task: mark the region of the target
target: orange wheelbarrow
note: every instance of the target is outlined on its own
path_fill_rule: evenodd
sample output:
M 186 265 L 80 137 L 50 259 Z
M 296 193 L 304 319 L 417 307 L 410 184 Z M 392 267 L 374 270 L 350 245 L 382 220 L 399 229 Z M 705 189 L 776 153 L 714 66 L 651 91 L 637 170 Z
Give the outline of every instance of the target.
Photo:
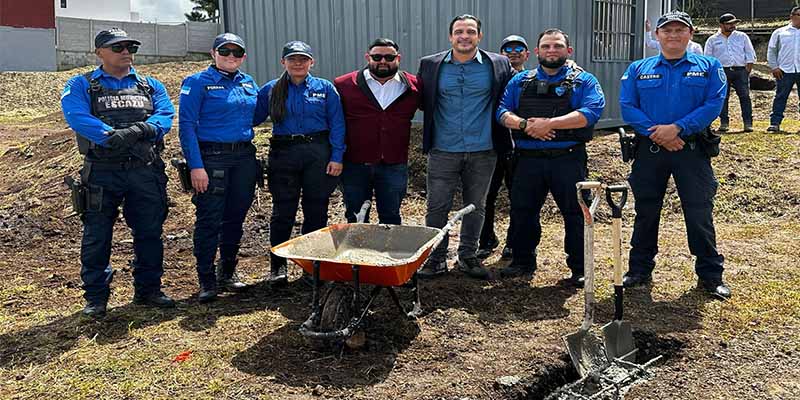
M 470 205 L 455 213 L 444 228 L 356 223 L 335 224 L 295 238 L 271 248 L 274 254 L 291 260 L 312 276 L 313 282 L 312 311 L 310 316 L 299 328 L 300 333 L 316 344 L 326 345 L 346 343 L 349 347 L 359 347 L 364 341 L 362 327 L 364 319 L 377 295 L 386 288 L 396 306 L 408 317 L 415 318 L 422 312 L 416 272 L 453 226 L 465 215 L 475 209 L 474 205 Z M 394 287 L 407 285 L 409 280 L 414 300 L 410 310 L 402 305 Z M 367 297 L 361 294 L 362 285 L 374 286 Z M 321 289 L 323 281 L 332 282 L 323 297 Z M 370 203 L 366 201 L 359 216 L 367 213 Z

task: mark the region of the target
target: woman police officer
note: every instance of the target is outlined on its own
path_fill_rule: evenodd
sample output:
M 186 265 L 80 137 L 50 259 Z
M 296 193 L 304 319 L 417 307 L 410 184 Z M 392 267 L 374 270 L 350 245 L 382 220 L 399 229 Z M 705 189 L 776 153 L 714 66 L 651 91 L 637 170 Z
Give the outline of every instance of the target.
M 268 180 L 273 206 L 270 224 L 270 241 L 273 246 L 290 239 L 301 194 L 304 219 L 302 227 L 303 234 L 319 229 L 327 225 L 327 213 L 329 198 L 338 183 L 338 177 L 341 173 L 344 150 L 345 123 L 339 95 L 330 81 L 314 77 L 308 72 L 314 63 L 311 46 L 301 41 L 290 41 L 283 47 L 281 62 L 285 69 L 279 78 L 269 82 L 259 91 L 254 123 L 258 125 L 269 116 L 274 124 L 270 144 Z M 287 283 L 287 259 L 272 254 L 271 258 L 269 282 L 278 285 Z
M 244 41 L 234 33 L 224 33 L 215 38 L 211 53 L 214 63 L 205 70 L 188 77 L 182 82 L 179 114 L 180 140 L 182 149 L 191 173 L 191 182 L 195 193 L 192 200 L 196 207 L 196 218 L 194 236 L 194 252 L 200 287 L 199 302 L 209 302 L 216 298 L 218 290 L 241 291 L 247 288 L 236 275 L 237 256 L 243 231 L 242 225 L 254 198 L 255 186 L 261 170 L 255 156 L 253 118 L 257 99 L 258 87 L 253 78 L 238 70 L 246 57 Z M 214 261 L 219 246 L 220 260 L 215 272 Z

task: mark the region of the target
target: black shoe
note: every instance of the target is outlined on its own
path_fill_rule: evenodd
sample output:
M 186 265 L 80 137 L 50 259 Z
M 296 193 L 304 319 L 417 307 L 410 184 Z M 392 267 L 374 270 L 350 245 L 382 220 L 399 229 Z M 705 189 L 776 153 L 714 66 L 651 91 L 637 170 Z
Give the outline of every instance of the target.
M 753 128 L 752 123 L 745 123 L 744 126 L 743 131 L 747 133 L 748 132 L 753 132 Z
M 698 288 L 701 288 L 709 294 L 713 296 L 722 300 L 728 300 L 731 296 L 731 291 L 729 287 L 720 279 L 698 279 Z
M 485 259 L 489 257 L 490 257 L 494 250 L 493 248 L 479 248 L 476 253 L 476 257 L 479 259 Z
M 174 300 L 160 291 L 157 291 L 152 293 L 144 295 L 135 294 L 133 299 L 133 303 L 139 305 L 144 305 L 153 307 L 164 308 L 172 308 L 176 306 Z
M 448 271 L 446 261 L 433 261 L 428 259 L 422 267 L 417 272 L 418 277 L 422 279 L 429 279 L 440 276 L 445 275 Z
M 457 266 L 459 270 L 468 276 L 477 279 L 489 279 L 489 272 L 482 266 L 480 261 L 475 257 L 473 258 L 467 258 L 463 259 L 459 258 L 457 261 Z
M 582 288 L 584 287 L 585 279 L 584 275 L 582 272 L 578 273 L 579 272 L 573 272 L 571 276 L 563 281 L 570 286 L 578 288 Z
M 501 255 L 501 259 L 505 260 L 514 258 L 513 257 L 513 255 L 512 248 L 505 246 L 502 251 Z
M 89 303 L 83 308 L 82 314 L 87 317 L 95 319 L 101 319 L 105 317 L 107 309 L 107 305 L 103 303 Z
M 649 285 L 652 281 L 652 276 L 648 274 L 649 275 L 632 274 L 626 273 L 623 278 L 623 287 L 627 288 L 631 288 L 640 286 Z
M 272 287 L 283 287 L 288 285 L 288 269 L 286 264 L 279 264 L 277 265 L 271 265 L 271 269 L 270 273 L 266 278 L 267 283 Z
M 778 125 L 770 125 L 766 130 L 766 132 L 773 133 L 781 132 L 780 131 L 780 126 Z
M 198 294 L 197 298 L 199 303 L 208 303 L 213 301 L 217 299 L 217 290 L 212 288 L 206 289 L 202 289 L 201 287 L 201 291 Z
M 223 276 L 218 278 L 218 286 L 225 291 L 232 292 L 243 292 L 247 290 L 249 286 L 241 281 L 236 272 L 227 277 Z
M 727 132 L 729 129 L 729 125 L 726 121 L 726 123 L 721 123 L 718 129 L 716 130 L 719 132 Z
M 500 271 L 500 276 L 503 278 L 511 278 L 522 277 L 528 280 L 532 279 L 536 269 L 535 265 L 519 264 L 512 263 Z

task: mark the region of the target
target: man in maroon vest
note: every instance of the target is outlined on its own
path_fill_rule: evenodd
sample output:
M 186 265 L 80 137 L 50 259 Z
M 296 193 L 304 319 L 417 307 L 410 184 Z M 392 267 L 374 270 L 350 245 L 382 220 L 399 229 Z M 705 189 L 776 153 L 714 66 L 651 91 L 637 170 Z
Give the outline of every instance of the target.
M 346 119 L 346 148 L 342 181 L 347 220 L 352 223 L 363 202 L 375 196 L 379 222 L 383 224 L 401 224 L 400 205 L 406 193 L 408 177 L 408 156 L 411 121 L 419 105 L 420 95 L 416 77 L 404 71 L 399 71 L 400 56 L 398 44 L 389 39 L 381 38 L 374 41 L 365 55 L 367 67 L 336 78 L 334 84 L 340 95 Z

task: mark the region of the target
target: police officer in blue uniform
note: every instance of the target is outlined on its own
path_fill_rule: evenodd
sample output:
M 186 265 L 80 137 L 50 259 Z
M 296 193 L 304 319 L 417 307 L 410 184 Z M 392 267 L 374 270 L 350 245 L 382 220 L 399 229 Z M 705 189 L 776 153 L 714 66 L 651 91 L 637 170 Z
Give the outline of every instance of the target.
M 189 168 L 194 195 L 192 200 L 196 207 L 196 218 L 194 234 L 194 252 L 200 288 L 198 299 L 201 303 L 215 300 L 219 290 L 238 292 L 248 288 L 236 275 L 237 257 L 243 232 L 243 223 L 254 198 L 255 188 L 261 169 L 256 159 L 256 150 L 252 142 L 254 135 L 252 127 L 258 91 L 258 87 L 253 78 L 238 69 L 246 58 L 245 42 L 236 34 L 224 33 L 215 38 L 211 52 L 214 63 L 205 70 L 187 77 L 181 86 L 179 127 L 181 146 Z M 214 261 L 219 246 L 220 259 L 215 272 Z
M 583 285 L 583 222 L 576 194 L 575 183 L 585 180 L 587 175 L 587 156 L 585 143 L 592 139 L 594 125 L 600 117 L 605 106 L 604 95 L 597 79 L 591 74 L 574 65 L 565 65 L 573 51 L 567 34 L 558 29 L 547 29 L 539 35 L 537 46 L 534 50 L 540 63 L 538 69 L 517 73 L 509 83 L 496 113 L 497 120 L 512 130 L 515 150 L 515 164 L 513 182 L 511 189 L 511 218 L 514 222 L 511 241 L 512 263 L 500 272 L 502 277 L 532 276 L 536 268 L 536 250 L 541 238 L 540 212 L 549 191 L 552 195 L 562 214 L 565 225 L 564 249 L 567 255 L 567 264 L 572 272 L 568 282 L 577 286 Z
M 722 66 L 717 59 L 686 52 L 686 47 L 693 34 L 693 26 L 690 16 L 682 12 L 670 12 L 660 17 L 657 23 L 656 34 L 662 49 L 660 55 L 633 62 L 621 78 L 620 102 L 623 119 L 635 129 L 638 144 L 629 180 L 635 199 L 636 213 L 629 260 L 629 269 L 623 280 L 624 286 L 633 287 L 650 283 L 658 247 L 658 232 L 663 200 L 670 175 L 674 178 L 684 215 L 690 252 L 696 257 L 695 269 L 699 279 L 698 286 L 717 297 L 727 299 L 732 293 L 722 280 L 723 258 L 717 251 L 712 213 L 714 196 L 718 185 L 711 166 L 710 157 L 718 153 L 718 137 L 711 136 L 709 125 L 719 114 L 726 97 L 726 77 Z
M 272 196 L 273 208 L 270 223 L 270 241 L 273 246 L 290 239 L 301 194 L 304 219 L 301 232 L 305 234 L 327 226 L 329 197 L 338 183 L 345 149 L 345 123 L 339 95 L 330 81 L 312 76 L 309 72 L 314 63 L 311 46 L 301 41 L 290 41 L 283 47 L 281 62 L 285 69 L 280 77 L 267 83 L 259 92 L 255 115 L 255 125 L 262 123 L 269 116 L 273 123 L 273 128 L 268 161 L 268 186 Z M 286 284 L 287 278 L 287 260 L 271 254 L 269 282 L 276 285 Z
M 97 318 L 105 316 L 114 271 L 110 264 L 113 228 L 122 203 L 125 220 L 132 231 L 134 258 L 131 264 L 135 290 L 134 303 L 160 307 L 173 307 L 175 302 L 161 291 L 163 252 L 162 227 L 167 215 L 166 177 L 160 152 L 163 147 L 163 136 L 171 129 L 174 108 L 162 83 L 152 78 L 139 75 L 131 65 L 141 42 L 131 38 L 121 29 L 114 28 L 97 33 L 95 39 L 95 53 L 103 64 L 94 71 L 70 78 L 60 99 L 66 121 L 75 132 L 79 151 L 84 157 L 80 187 L 76 186 L 85 208 L 82 213 L 83 233 L 81 248 L 81 276 L 87 304 L 82 313 Z

